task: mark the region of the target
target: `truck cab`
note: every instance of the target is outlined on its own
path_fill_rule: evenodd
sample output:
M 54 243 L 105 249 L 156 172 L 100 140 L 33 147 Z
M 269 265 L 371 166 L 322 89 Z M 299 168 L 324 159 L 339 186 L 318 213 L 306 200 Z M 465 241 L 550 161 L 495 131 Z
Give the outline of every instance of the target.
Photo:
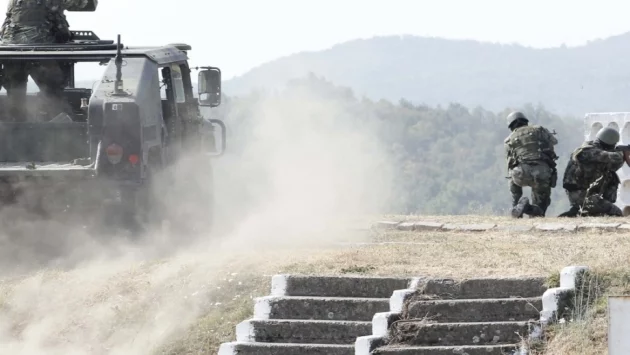
M 24 190 L 41 192 L 37 202 L 51 194 L 51 190 L 61 190 L 49 205 L 64 205 L 74 207 L 84 212 L 88 209 L 102 207 L 102 201 L 117 201 L 125 206 L 129 215 L 137 216 L 139 211 L 149 207 L 136 204 L 139 191 L 147 191 L 154 175 L 176 165 L 181 155 L 198 155 L 204 164 L 210 164 L 210 158 L 222 155 L 225 149 L 226 128 L 222 121 L 202 116 L 200 107 L 218 107 L 221 102 L 221 70 L 215 67 L 190 68 L 187 54 L 192 48 L 185 44 L 169 44 L 157 47 L 126 47 L 120 41 L 102 40 L 90 31 L 73 31 L 73 42 L 61 44 L 25 45 L 0 45 L 0 75 L 9 64 L 21 63 L 29 65 L 53 61 L 62 68 L 65 82 L 63 98 L 66 109 L 62 114 L 50 113 L 40 93 L 27 95 L 26 102 L 27 113 L 25 121 L 14 122 L 6 109 L 8 100 L 4 89 L 0 93 L 0 204 L 17 203 Z M 82 63 L 96 63 L 105 69 L 88 87 L 76 87 L 82 81 L 75 79 L 75 67 Z M 193 88 L 193 70 L 197 71 L 197 98 Z M 221 138 L 217 144 L 217 132 Z

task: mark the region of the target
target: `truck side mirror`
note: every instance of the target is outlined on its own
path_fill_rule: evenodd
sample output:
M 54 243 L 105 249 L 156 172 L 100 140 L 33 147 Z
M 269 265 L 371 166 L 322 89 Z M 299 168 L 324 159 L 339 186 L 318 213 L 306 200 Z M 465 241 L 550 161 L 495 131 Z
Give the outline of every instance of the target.
M 215 107 L 220 105 L 221 101 L 221 72 L 219 68 L 209 68 L 200 71 L 198 75 L 198 90 L 199 98 L 198 98 L 200 106 L 206 106 Z

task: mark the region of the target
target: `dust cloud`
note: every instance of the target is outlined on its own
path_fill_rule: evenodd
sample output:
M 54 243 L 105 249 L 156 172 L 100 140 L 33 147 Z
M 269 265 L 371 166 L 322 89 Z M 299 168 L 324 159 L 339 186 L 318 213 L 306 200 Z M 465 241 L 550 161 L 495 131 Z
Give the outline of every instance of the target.
M 384 212 L 392 186 L 392 170 L 386 149 L 375 138 L 378 126 L 367 123 L 364 113 L 353 111 L 351 106 L 323 98 L 306 88 L 260 98 L 241 99 L 228 105 L 224 119 L 229 131 L 227 155 L 212 161 L 212 168 L 192 155 L 177 166 L 174 174 L 158 184 L 158 193 L 174 223 L 157 227 L 141 239 L 131 241 L 124 236 L 96 233 L 76 224 L 44 220 L 19 223 L 12 217 L 5 217 L 0 240 L 0 349 L 1 354 L 149 354 L 179 336 L 208 309 L 208 294 L 223 276 L 218 270 L 235 260 L 231 256 L 243 251 L 255 251 L 262 260 L 267 249 L 321 246 L 351 238 L 347 228 L 363 217 Z M 207 227 L 210 220 L 214 221 L 212 228 Z M 207 173 L 212 169 L 214 178 Z

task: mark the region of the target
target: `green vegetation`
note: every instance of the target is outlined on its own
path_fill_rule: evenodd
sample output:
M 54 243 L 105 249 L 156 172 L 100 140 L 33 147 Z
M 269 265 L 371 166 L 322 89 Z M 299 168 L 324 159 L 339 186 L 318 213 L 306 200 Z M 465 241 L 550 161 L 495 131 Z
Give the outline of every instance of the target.
M 229 123 L 231 147 L 237 150 L 244 145 L 252 125 L 252 118 L 258 102 L 272 97 L 279 102 L 289 102 L 295 94 L 307 92 L 311 99 L 335 107 L 336 120 L 345 120 L 350 124 L 375 126 L 373 139 L 378 139 L 387 147 L 390 159 L 395 164 L 396 176 L 394 196 L 389 212 L 403 214 L 505 214 L 510 205 L 511 199 L 508 187 L 503 141 L 510 133 L 504 120 L 510 109 L 493 112 L 480 107 L 468 108 L 456 103 L 443 107 L 430 107 L 423 105 L 415 105 L 403 99 L 396 103 L 385 100 L 375 101 L 365 98 L 357 98 L 351 89 L 338 86 L 312 75 L 305 78 L 291 81 L 283 92 L 257 92 L 241 97 L 228 97 L 218 113 Z M 582 122 L 574 117 L 561 117 L 548 112 L 544 107 L 528 104 L 518 108 L 525 112 L 532 124 L 540 124 L 556 131 L 559 142 L 557 147 L 559 176 L 558 184 L 553 193 L 549 215 L 557 215 L 569 207 L 562 185 L 562 178 L 569 153 L 583 142 Z M 304 115 L 319 114 L 305 106 Z M 301 117 L 292 117 L 293 122 Z

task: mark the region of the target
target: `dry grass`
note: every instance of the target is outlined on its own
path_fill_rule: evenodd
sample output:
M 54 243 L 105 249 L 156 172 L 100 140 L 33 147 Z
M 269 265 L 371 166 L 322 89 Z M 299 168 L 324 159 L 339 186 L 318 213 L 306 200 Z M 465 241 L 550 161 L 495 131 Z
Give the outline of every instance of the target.
M 376 232 L 372 237 L 375 242 L 398 242 L 406 244 L 367 245 L 305 251 L 269 252 L 260 257 L 266 261 L 258 264 L 259 271 L 269 276 L 276 273 L 327 274 L 409 275 L 414 276 L 424 275 L 456 278 L 497 275 L 504 276 L 553 275 L 566 265 L 584 264 L 606 271 L 611 275 L 621 272 L 625 261 L 630 258 L 630 243 L 627 239 L 627 233 L 614 232 L 608 233 L 593 232 L 572 234 L 568 233 L 550 234 L 538 233 L 512 234 L 503 232 L 479 233 L 440 232 L 418 233 L 394 231 Z M 165 352 L 172 355 L 205 352 L 214 353 L 220 343 L 234 340 L 234 325 L 251 316 L 253 303 L 249 297 L 235 300 L 228 300 L 222 309 L 213 309 Z M 605 347 L 605 318 L 597 317 L 592 320 L 572 324 L 564 329 L 558 329 L 545 354 L 599 354 Z M 269 277 L 252 277 L 246 288 L 253 297 L 267 295 L 269 288 Z M 575 337 L 588 336 L 579 338 L 590 345 L 575 343 Z M 474 218 L 469 221 L 480 222 Z
M 585 276 L 584 280 L 579 287 L 580 289 L 573 301 L 574 305 L 573 309 L 565 321 L 555 325 L 548 331 L 546 344 L 542 345 L 534 354 L 556 355 L 567 354 L 602 355 L 607 354 L 607 334 L 608 328 L 607 319 L 608 315 L 607 304 L 607 295 L 630 295 L 630 270 L 616 271 L 595 270 Z
M 109 270 L 103 280 L 72 302 L 95 306 L 111 304 L 113 298 L 122 309 L 106 334 L 91 334 L 97 344 L 115 341 L 111 336 L 120 327 L 132 329 L 131 322 L 155 322 L 155 303 L 182 302 L 186 297 L 196 298 L 189 304 L 201 310 L 182 329 L 170 330 L 164 343 L 152 349 L 152 353 L 173 355 L 207 353 L 216 353 L 220 343 L 234 340 L 234 326 L 252 315 L 254 297 L 268 295 L 271 274 L 286 273 L 335 275 L 339 274 L 432 276 L 460 278 L 482 276 L 550 276 L 566 265 L 589 265 L 608 277 L 607 290 L 613 287 L 624 287 L 624 266 L 630 258 L 630 241 L 626 232 L 543 233 L 539 232 L 515 233 L 496 231 L 483 233 L 374 231 L 368 236 L 355 233 L 336 240 L 367 241 L 377 244 L 353 245 L 313 245 L 299 248 L 288 245 L 280 248 L 259 248 L 254 251 L 236 253 L 199 255 L 195 258 L 184 256 L 174 259 Z M 557 329 L 545 354 L 605 354 L 605 317 L 601 315 L 601 301 L 597 302 L 599 308 L 583 320 Z M 56 291 L 83 281 L 71 271 L 64 272 L 50 272 L 38 279 L 38 286 L 51 291 L 50 285 L 55 284 Z M 0 282 L 0 312 L 16 312 L 10 300 L 15 297 L 14 291 L 26 282 L 32 282 L 32 275 L 22 278 Z M 506 218 L 461 216 L 448 218 L 451 223 L 479 223 L 487 221 L 503 224 L 515 222 Z M 70 322 L 59 333 L 77 332 L 74 338 L 65 339 L 70 343 L 81 336 L 82 327 Z M 25 314 L 21 323 L 16 325 L 16 332 L 34 319 Z M 174 270 L 157 281 L 152 275 L 163 275 L 165 270 Z M 423 220 L 441 220 L 426 216 Z M 86 315 L 80 313 L 73 315 L 79 318 Z

